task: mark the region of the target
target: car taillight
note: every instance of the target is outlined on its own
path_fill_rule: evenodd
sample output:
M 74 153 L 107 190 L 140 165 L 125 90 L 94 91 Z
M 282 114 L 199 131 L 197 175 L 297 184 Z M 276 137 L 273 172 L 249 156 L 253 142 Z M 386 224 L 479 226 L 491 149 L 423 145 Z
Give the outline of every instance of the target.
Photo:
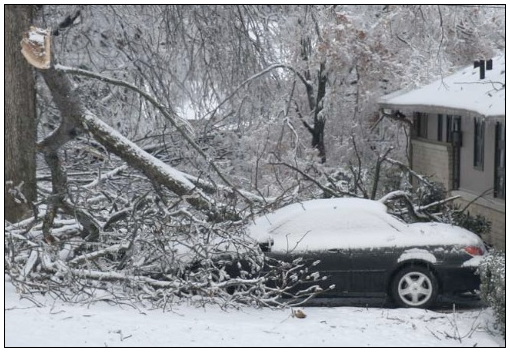
M 464 248 L 464 251 L 473 256 L 480 256 L 484 254 L 484 250 L 482 247 L 472 246 L 468 246 Z

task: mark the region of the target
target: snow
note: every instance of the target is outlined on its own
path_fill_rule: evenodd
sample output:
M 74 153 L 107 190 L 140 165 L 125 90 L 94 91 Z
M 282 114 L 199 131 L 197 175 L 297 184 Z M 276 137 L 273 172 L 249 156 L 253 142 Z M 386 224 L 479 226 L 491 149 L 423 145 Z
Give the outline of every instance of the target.
M 259 309 L 247 307 L 236 310 L 223 310 L 215 306 L 197 308 L 184 304 L 170 306 L 167 311 L 146 309 L 142 307 L 110 305 L 103 302 L 98 302 L 85 305 L 75 305 L 53 300 L 47 296 L 20 300 L 10 282 L 5 280 L 5 347 L 227 347 L 304 346 L 311 347 L 344 346 L 372 347 L 376 346 L 431 347 L 504 347 L 504 339 L 493 331 L 494 316 L 490 309 L 476 308 L 468 311 L 448 312 L 437 312 L 429 310 L 346 307 L 309 307 L 303 308 L 307 318 L 300 319 L 292 317 L 292 309 Z
M 44 35 L 39 33 L 39 32 L 30 31 L 28 37 L 29 41 L 36 43 L 39 45 L 43 46 L 44 44 Z
M 248 229 L 249 235 L 260 243 L 273 241 L 272 251 L 294 251 L 325 250 L 335 248 L 352 248 L 397 247 L 436 245 L 479 246 L 483 247 L 483 243 L 478 236 L 462 228 L 446 224 L 434 223 L 417 223 L 409 225 L 387 214 L 385 205 L 377 201 L 355 198 L 340 198 L 336 199 L 321 199 L 292 204 L 267 215 L 256 219 Z
M 470 259 L 463 263 L 462 262 L 462 267 L 474 267 L 478 268 L 480 265 L 484 257 L 482 256 L 477 256 Z
M 49 29 L 45 29 L 34 27 L 32 26 L 28 32 L 28 40 L 34 44 L 43 47 L 45 46 L 45 39 L 49 34 Z
M 475 68 L 471 65 L 447 77 L 443 77 L 421 88 L 410 91 L 401 90 L 382 97 L 379 101 L 381 105 L 391 107 L 404 106 L 427 106 L 441 108 L 451 108 L 471 111 L 487 117 L 505 116 L 505 55 L 499 55 L 493 58 L 493 70 L 485 70 L 485 78 L 481 81 L 479 73 L 479 68 Z
M 403 261 L 414 259 L 419 259 L 432 263 L 436 263 L 437 261 L 436 257 L 433 254 L 426 250 L 418 248 L 412 248 L 405 251 L 402 254 L 397 260 L 399 263 Z

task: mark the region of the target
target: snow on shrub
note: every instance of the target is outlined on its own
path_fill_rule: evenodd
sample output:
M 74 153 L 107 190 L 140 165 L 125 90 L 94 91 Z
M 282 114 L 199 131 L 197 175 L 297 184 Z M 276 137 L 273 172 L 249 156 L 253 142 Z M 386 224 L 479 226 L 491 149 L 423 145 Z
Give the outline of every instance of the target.
M 505 328 L 506 306 L 505 299 L 506 295 L 505 270 L 505 255 L 503 252 L 492 250 L 482 262 L 479 269 L 481 276 L 481 297 L 494 311 L 496 315 L 496 322 L 497 326 L 501 331 L 504 336 L 505 334 Z

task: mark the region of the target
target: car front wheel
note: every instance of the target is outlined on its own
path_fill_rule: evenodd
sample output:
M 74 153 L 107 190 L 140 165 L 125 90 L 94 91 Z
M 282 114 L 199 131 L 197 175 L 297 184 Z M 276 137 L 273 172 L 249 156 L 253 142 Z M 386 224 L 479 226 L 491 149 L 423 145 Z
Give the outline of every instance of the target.
M 393 281 L 391 289 L 392 297 L 399 306 L 404 307 L 424 308 L 427 307 L 435 301 L 438 293 L 438 287 L 437 280 L 431 271 L 422 267 L 407 267 L 398 272 Z

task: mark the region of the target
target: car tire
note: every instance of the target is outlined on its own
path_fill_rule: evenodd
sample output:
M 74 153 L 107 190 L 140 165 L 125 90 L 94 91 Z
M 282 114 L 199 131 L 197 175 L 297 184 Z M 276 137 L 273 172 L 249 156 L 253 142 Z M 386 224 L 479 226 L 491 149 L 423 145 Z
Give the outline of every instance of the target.
M 419 266 L 409 266 L 411 267 L 406 267 L 398 272 L 393 279 L 391 287 L 391 295 L 396 304 L 401 307 L 414 308 L 426 308 L 436 301 L 438 293 L 438 283 L 434 274 L 427 268 Z

